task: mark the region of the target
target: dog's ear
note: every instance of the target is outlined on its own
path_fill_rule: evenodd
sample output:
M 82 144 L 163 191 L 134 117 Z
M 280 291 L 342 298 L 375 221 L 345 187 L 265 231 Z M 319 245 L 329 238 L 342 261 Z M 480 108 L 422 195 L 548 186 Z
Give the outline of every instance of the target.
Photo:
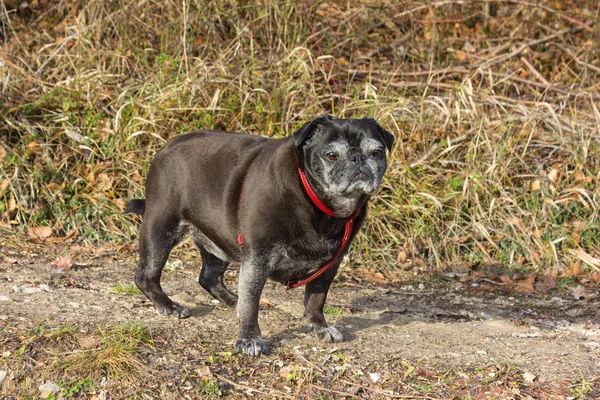
M 370 119 L 374 124 L 381 138 L 389 151 L 391 151 L 393 143 L 395 139 L 395 137 L 389 132 L 380 126 L 374 119 Z
M 330 115 L 324 114 L 303 125 L 300 129 L 293 134 L 293 140 L 296 147 L 298 147 L 304 143 L 310 136 L 319 125 L 334 118 Z

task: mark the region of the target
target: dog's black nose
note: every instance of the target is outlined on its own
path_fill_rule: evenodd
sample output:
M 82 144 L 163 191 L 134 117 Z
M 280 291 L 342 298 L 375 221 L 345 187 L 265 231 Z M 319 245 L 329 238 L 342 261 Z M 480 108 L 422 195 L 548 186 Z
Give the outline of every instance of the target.
M 366 156 L 364 154 L 357 152 L 353 154 L 348 158 L 356 164 L 358 165 L 362 165 L 365 161 L 366 160 Z

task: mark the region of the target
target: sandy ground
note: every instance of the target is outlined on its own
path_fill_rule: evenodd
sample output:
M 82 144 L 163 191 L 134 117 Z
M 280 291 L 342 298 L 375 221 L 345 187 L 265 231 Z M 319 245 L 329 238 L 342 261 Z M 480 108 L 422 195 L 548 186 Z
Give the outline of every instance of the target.
M 345 336 L 345 342 L 323 346 L 309 335 L 302 314 L 303 289 L 287 290 L 279 285 L 268 282 L 263 295 L 274 305 L 262 307 L 260 318 L 261 329 L 272 353 L 304 345 L 337 347 L 342 349 L 352 358 L 367 364 L 395 356 L 411 360 L 421 360 L 450 368 L 462 368 L 493 363 L 507 363 L 536 376 L 536 380 L 576 379 L 580 376 L 593 377 L 600 371 L 600 333 L 598 303 L 561 296 L 529 295 L 482 290 L 478 287 L 449 280 L 428 280 L 422 285 L 405 285 L 395 289 L 337 284 L 330 292 L 328 303 L 342 313 L 327 317 Z M 7 324 L 40 324 L 50 328 L 70 323 L 79 326 L 91 326 L 124 321 L 138 321 L 163 332 L 172 330 L 187 340 L 199 340 L 232 351 L 237 331 L 235 312 L 216 303 L 196 282 L 197 267 L 177 262 L 163 277 L 163 287 L 174 299 L 191 307 L 194 313 L 189 319 L 179 320 L 161 316 L 142 295 L 127 296 L 114 293 L 113 288 L 120 283 L 130 283 L 135 266 L 132 260 L 100 259 L 73 268 L 68 272 L 69 286 L 64 286 L 64 278 L 52 279 L 50 260 L 32 257 L 0 265 L 0 322 Z M 227 286 L 235 288 L 236 269 L 228 272 Z

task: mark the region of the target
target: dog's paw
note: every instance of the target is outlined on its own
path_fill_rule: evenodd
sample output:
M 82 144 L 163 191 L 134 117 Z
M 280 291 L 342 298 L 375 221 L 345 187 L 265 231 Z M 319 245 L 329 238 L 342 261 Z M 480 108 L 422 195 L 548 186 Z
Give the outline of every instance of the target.
M 237 308 L 238 300 L 236 296 L 225 301 L 222 301 L 222 303 L 226 306 L 230 308 L 235 309 Z
M 252 338 L 241 338 L 236 341 L 235 345 L 236 351 L 244 353 L 248 355 L 254 356 L 258 356 L 262 353 L 265 353 L 267 349 L 264 340 L 260 337 L 256 337 Z
M 186 307 L 178 303 L 173 302 L 172 305 L 165 307 L 159 307 L 159 311 L 163 314 L 169 316 L 174 316 L 178 318 L 187 318 L 191 315 L 191 311 Z
M 327 326 L 325 327 L 313 327 L 313 334 L 319 341 L 327 343 L 332 342 L 339 342 L 343 340 L 343 335 L 335 327 L 331 326 Z

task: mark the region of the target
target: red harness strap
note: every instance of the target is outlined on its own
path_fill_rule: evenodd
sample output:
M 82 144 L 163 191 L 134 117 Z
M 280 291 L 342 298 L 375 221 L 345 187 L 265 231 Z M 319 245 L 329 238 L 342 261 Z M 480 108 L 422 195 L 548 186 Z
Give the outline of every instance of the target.
M 360 209 L 358 209 L 346 220 L 344 235 L 341 244 L 332 257 L 326 264 L 317 271 L 305 279 L 300 281 L 292 280 L 287 283 L 287 288 L 294 288 L 305 285 L 321 276 L 325 271 L 327 271 L 339 257 L 342 252 L 346 247 L 351 235 L 355 219 L 358 215 L 360 213 Z
M 324 273 L 334 264 L 346 247 L 353 229 L 354 222 L 360 211 L 360 207 L 346 220 L 344 235 L 340 245 L 330 260 L 317 271 L 305 279 L 299 281 L 297 280 L 292 280 L 287 283 L 287 288 L 296 288 L 307 284 L 316 279 Z M 302 185 L 312 202 L 324 213 L 332 217 L 337 217 L 334 210 L 329 208 L 319 199 L 317 195 L 311 187 L 303 170 L 298 166 L 298 172 Z M 237 239 L 240 246 L 243 247 L 243 237 L 241 232 L 240 232 Z M 240 210 L 242 200 L 240 196 Z

